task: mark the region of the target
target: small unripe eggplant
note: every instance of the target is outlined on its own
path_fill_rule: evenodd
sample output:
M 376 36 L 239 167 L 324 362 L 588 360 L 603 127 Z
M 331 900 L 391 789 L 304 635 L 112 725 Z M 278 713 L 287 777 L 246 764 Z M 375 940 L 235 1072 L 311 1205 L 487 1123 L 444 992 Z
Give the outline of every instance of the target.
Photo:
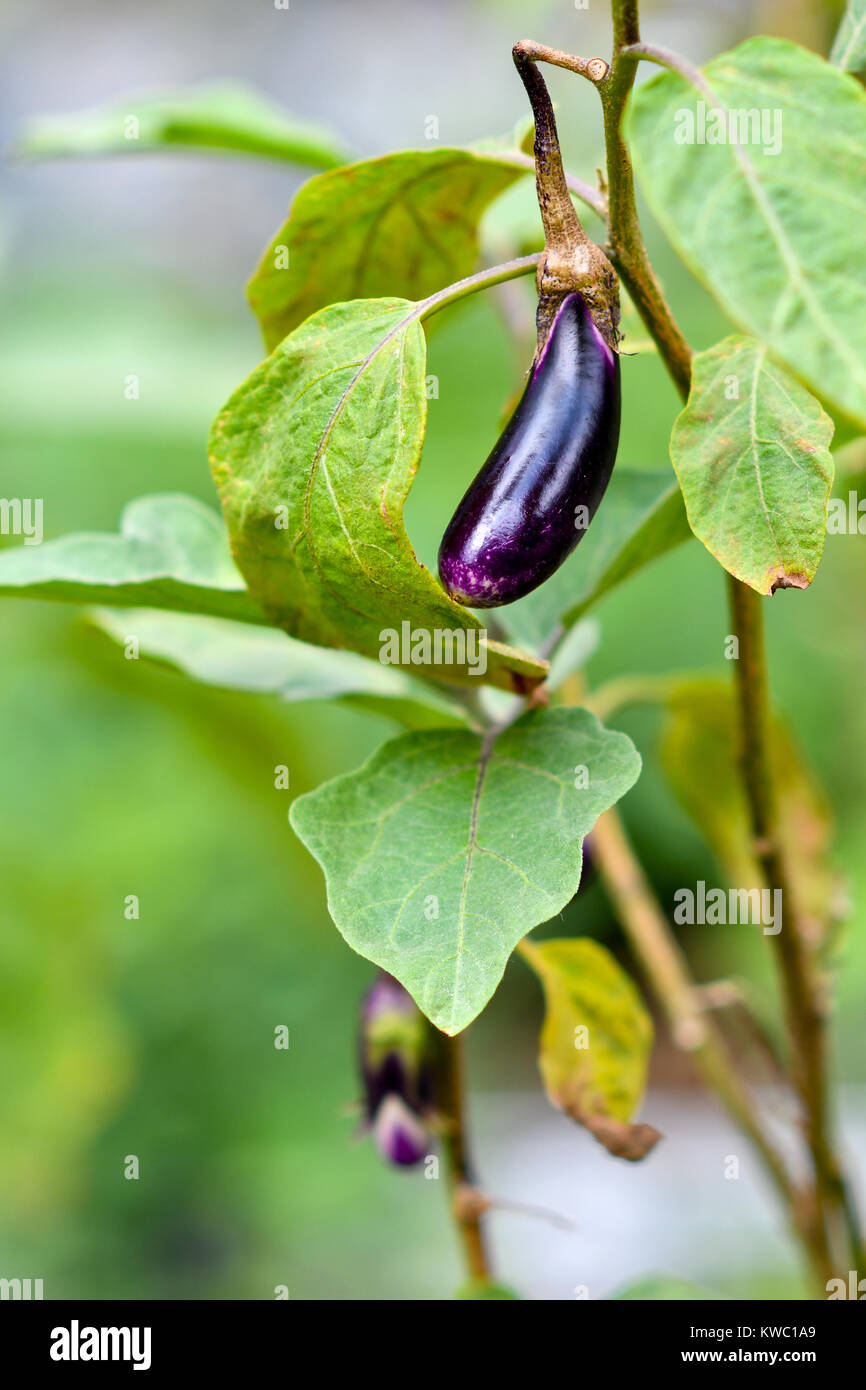
M 470 607 L 494 607 L 513 602 L 540 586 L 563 562 L 579 542 L 603 498 L 616 458 L 620 424 L 620 360 L 600 333 L 582 296 L 574 291 L 563 299 L 513 416 L 460 503 L 444 535 L 439 552 L 439 573 L 444 586 L 454 600 Z
M 427 1024 L 408 992 L 392 977 L 382 970 L 364 997 L 361 1010 L 360 1047 L 360 1068 L 364 1091 L 365 1126 L 372 1132 L 378 1149 L 385 1160 L 398 1166 L 411 1166 L 421 1161 L 430 1150 L 431 1141 L 426 1124 L 432 1113 L 433 1085 L 429 1048 L 430 1036 Z

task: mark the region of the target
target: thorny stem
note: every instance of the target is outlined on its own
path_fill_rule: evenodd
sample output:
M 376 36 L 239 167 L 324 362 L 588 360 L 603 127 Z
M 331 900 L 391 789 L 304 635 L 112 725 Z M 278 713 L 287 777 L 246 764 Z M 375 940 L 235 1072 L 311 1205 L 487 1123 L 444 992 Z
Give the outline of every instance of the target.
M 788 1080 L 786 1067 L 775 1040 L 758 1015 L 753 1006 L 752 992 L 743 981 L 732 979 L 722 979 L 703 984 L 698 987 L 700 996 L 705 1009 L 721 1014 L 730 1013 L 733 1018 L 742 1020 L 754 1051 L 766 1069 L 770 1080 L 784 1085 Z
M 826 1248 L 820 1237 L 820 1219 L 814 1193 L 794 1185 L 781 1155 L 766 1133 L 747 1086 L 742 1081 L 717 1023 L 710 1017 L 702 989 L 693 981 L 686 959 L 677 942 L 666 917 L 631 846 L 617 811 L 612 808 L 599 819 L 592 832 L 593 853 L 603 883 L 638 961 L 668 1021 L 674 1043 L 692 1058 L 702 1077 L 753 1144 L 787 1212 L 795 1233 L 807 1250 L 814 1269 L 822 1284 L 833 1274 Z M 663 698 L 671 679 L 640 677 L 611 682 L 585 695 L 577 681 L 572 695 L 600 717 L 629 702 Z
M 470 1279 L 479 1282 L 487 1282 L 491 1279 L 490 1269 L 481 1222 L 483 1210 L 487 1206 L 475 1189 L 468 1144 L 464 1093 L 462 1037 L 439 1036 L 440 1060 L 437 1072 L 437 1104 L 443 1119 L 443 1145 L 446 1162 L 449 1199 L 454 1220 L 460 1238 Z

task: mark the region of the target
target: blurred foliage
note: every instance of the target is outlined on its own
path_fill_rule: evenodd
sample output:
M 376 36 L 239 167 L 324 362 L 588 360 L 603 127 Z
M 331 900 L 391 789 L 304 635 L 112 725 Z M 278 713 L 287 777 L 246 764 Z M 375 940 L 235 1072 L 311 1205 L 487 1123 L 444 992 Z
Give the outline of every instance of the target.
M 440 1184 L 384 1170 L 369 1143 L 353 1143 L 355 1010 L 371 968 L 348 950 L 327 915 L 320 872 L 288 830 L 288 798 L 360 763 L 393 729 L 384 719 L 333 705 L 287 707 L 263 697 L 197 687 L 176 674 L 135 661 L 67 608 L 2 600 L 0 618 L 4 658 L 0 697 L 2 935 L 0 939 L 0 1226 L 4 1271 L 45 1278 L 47 1297 L 270 1298 L 279 1282 L 296 1298 L 447 1298 L 461 1278 Z M 44 496 L 46 537 L 80 529 L 115 529 L 122 504 L 139 494 L 177 489 L 214 502 L 204 445 L 211 416 L 258 359 L 257 330 L 238 293 L 190 291 L 181 275 L 131 262 L 121 244 L 113 266 L 44 266 L 38 282 L 7 267 L 0 355 L 0 496 Z M 866 652 L 860 636 L 865 557 L 862 537 L 829 536 L 815 584 L 805 593 L 777 593 L 767 619 L 775 697 L 833 803 L 839 867 L 848 875 L 854 912 L 839 950 L 838 1071 L 851 1081 L 866 1081 L 860 1021 L 866 978 L 866 809 Z M 449 310 L 429 349 L 440 397 L 430 403 L 427 448 L 405 515 L 419 558 L 430 565 L 452 507 L 495 438 L 501 409 L 520 377 L 494 296 Z M 589 666 L 593 683 L 629 671 L 701 669 L 724 677 L 725 593 L 720 570 L 698 544 L 685 544 L 600 604 L 603 643 Z M 655 754 L 660 716 L 638 708 L 616 720 L 642 751 L 646 769 L 622 809 L 663 903 L 678 886 L 721 874 L 667 787 Z M 538 987 L 518 962 L 469 1039 L 470 1070 L 477 1085 L 497 1089 L 535 1087 Z M 650 353 L 625 360 L 622 463 L 662 469 L 677 401 L 661 366 Z M 682 929 L 700 978 L 740 972 L 758 980 L 769 1022 L 774 1009 L 765 942 L 742 927 Z M 707 347 L 728 331 L 724 319 L 656 237 L 651 250 L 693 347 Z M 593 886 L 539 935 L 590 933 L 628 961 L 600 889 Z M 778 1297 L 779 1284 L 746 1269 L 732 1294 Z M 141 400 L 125 401 L 122 381 L 131 370 L 141 375 Z M 290 766 L 291 792 L 274 789 L 275 765 Z M 274 1027 L 291 1028 L 290 1051 L 273 1048 Z M 140 1181 L 123 1179 L 126 1155 L 139 1156 Z M 140 898 L 139 920 L 123 916 L 129 893 Z M 646 1268 L 646 1252 L 634 1250 L 634 1278 Z

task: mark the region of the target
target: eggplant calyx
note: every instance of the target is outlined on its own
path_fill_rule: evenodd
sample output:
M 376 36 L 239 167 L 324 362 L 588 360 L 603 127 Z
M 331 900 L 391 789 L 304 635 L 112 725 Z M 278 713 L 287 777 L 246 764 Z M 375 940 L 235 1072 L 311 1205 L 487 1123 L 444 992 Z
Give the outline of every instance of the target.
M 619 337 L 619 291 L 616 273 L 603 251 L 595 243 L 588 241 L 575 246 L 571 255 L 564 258 L 560 252 L 543 254 L 537 271 L 538 305 L 536 317 L 537 339 L 536 362 L 545 345 L 557 314 L 565 299 L 574 292 L 580 293 L 602 337 L 612 352 L 617 352 Z

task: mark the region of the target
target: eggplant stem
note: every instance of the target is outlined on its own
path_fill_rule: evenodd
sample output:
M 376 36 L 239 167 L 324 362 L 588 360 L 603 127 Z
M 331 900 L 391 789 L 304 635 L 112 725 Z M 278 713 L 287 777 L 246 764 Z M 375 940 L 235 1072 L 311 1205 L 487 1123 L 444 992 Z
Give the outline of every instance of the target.
M 641 58 L 651 61 L 678 73 L 706 95 L 704 76 L 672 51 L 641 43 L 638 0 L 612 0 L 613 60 L 609 74 L 599 83 L 607 152 L 610 255 L 681 396 L 689 396 L 692 353 L 668 305 L 649 260 L 636 209 L 632 163 L 622 130 L 623 116 Z M 813 1183 L 808 1194 L 812 1225 L 803 1238 L 819 1273 L 847 1239 L 849 1259 L 862 1262 L 862 1240 L 854 1204 L 841 1167 L 828 1114 L 825 1020 L 819 1006 L 821 992 L 797 922 L 778 948 L 794 1066 L 793 1079 L 801 1094 L 813 1164 Z M 767 678 L 759 598 L 731 575 L 728 581 L 740 652 L 737 672 L 741 711 L 740 730 L 743 743 L 742 778 L 754 834 L 763 845 L 763 865 L 770 887 L 789 880 L 789 864 L 779 838 L 775 778 L 770 756 Z
M 549 335 L 558 309 L 566 296 L 577 290 L 584 297 L 599 331 L 613 351 L 617 348 L 619 309 L 615 272 L 603 251 L 585 233 L 573 203 L 562 161 L 554 110 L 544 78 L 536 65 L 544 61 L 584 76 L 595 85 L 603 82 L 610 70 L 602 58 L 585 59 L 523 39 L 513 46 L 512 57 L 530 101 L 535 124 L 534 147 L 537 197 L 545 236 L 545 249 L 538 270 L 537 352 L 541 351 Z
M 527 40 L 521 40 L 512 50 L 514 62 L 528 95 L 535 123 L 535 144 L 536 187 L 548 254 L 568 256 L 575 245 L 588 242 L 570 196 L 562 161 L 554 110 L 546 84 L 537 66 L 538 61 L 546 61 L 586 76 L 586 60 L 568 55 Z M 607 64 L 602 60 L 589 60 L 601 63 L 606 74 Z

